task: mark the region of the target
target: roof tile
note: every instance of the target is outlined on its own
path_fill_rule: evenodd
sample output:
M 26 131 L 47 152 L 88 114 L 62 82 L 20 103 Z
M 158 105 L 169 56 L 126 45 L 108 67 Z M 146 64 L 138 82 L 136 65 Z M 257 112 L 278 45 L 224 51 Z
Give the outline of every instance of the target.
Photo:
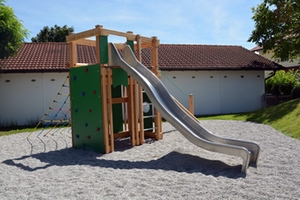
M 159 59 L 159 68 L 162 70 L 243 70 L 268 70 L 281 69 L 284 67 L 246 49 L 240 46 L 203 45 L 170 44 L 161 44 L 158 49 Z M 70 61 L 69 52 L 69 44 L 62 42 L 54 42 L 52 43 L 24 43 L 19 51 L 17 56 L 1 60 L 0 63 L 1 68 L 0 71 L 4 72 L 49 71 L 68 71 L 67 63 Z M 95 47 L 82 45 L 77 45 L 77 49 L 78 63 L 96 63 L 96 52 Z M 142 49 L 142 60 L 143 64 L 149 67 L 151 66 L 151 48 Z

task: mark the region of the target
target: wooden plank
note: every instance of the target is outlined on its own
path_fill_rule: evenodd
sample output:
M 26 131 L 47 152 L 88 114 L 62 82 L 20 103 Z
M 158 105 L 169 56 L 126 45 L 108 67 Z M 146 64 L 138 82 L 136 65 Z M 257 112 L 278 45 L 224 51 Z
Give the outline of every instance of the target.
M 88 38 L 95 36 L 103 35 L 104 36 L 114 35 L 117 36 L 125 37 L 129 40 L 135 41 L 136 35 L 129 32 L 122 32 L 113 30 L 105 29 L 101 26 L 96 26 L 96 28 L 85 31 L 78 33 L 73 33 L 67 36 L 66 37 L 66 42 L 69 42 L 76 41 Z M 142 36 L 140 36 L 143 43 L 147 43 L 151 44 L 152 40 L 153 39 L 148 37 Z
M 114 134 L 114 139 L 128 137 L 130 136 L 130 134 L 128 130 L 127 131 L 119 132 Z
M 128 113 L 127 115 L 128 105 L 128 100 L 129 102 L 127 94 L 127 88 L 123 86 L 122 85 L 123 95 L 122 93 L 123 97 L 123 98 L 127 98 L 127 102 L 124 102 L 123 105 L 123 114 L 124 126 L 124 130 L 128 130 L 128 121 L 127 117 Z
M 100 68 L 101 72 L 101 88 L 102 106 L 102 126 L 104 139 L 105 149 L 105 153 L 110 153 L 109 133 L 108 124 L 109 124 L 108 119 L 108 114 L 107 100 L 107 74 L 107 70 L 103 67 Z
M 70 54 L 70 64 L 69 68 L 74 67 L 75 63 L 76 65 L 77 59 L 77 53 L 76 44 L 72 42 L 70 44 L 69 42 Z M 71 107 L 72 103 L 72 99 L 73 98 L 69 98 L 70 102 L 70 110 L 71 110 L 70 114 L 71 120 L 72 118 L 72 109 Z M 72 147 L 74 147 L 74 139 L 76 138 L 72 137 Z M 72 133 L 74 133 L 73 126 L 71 123 L 71 129 Z M 71 86 L 70 82 L 70 70 L 69 73 L 69 86 Z M 71 87 L 69 88 L 70 96 L 71 97 L 72 97 L 71 91 Z
M 107 75 L 107 93 L 108 105 L 109 123 L 109 136 L 110 148 L 110 152 L 113 152 L 114 150 L 114 139 L 113 122 L 113 117 L 112 100 L 112 93 L 111 89 L 112 83 L 112 70 L 107 68 L 106 67 Z
M 78 33 L 73 33 L 67 36 L 66 37 L 66 42 L 70 42 L 79 40 L 92 37 L 94 36 L 98 36 L 101 35 L 102 31 L 102 27 L 101 26 L 97 26 L 96 28 L 85 31 Z
M 152 138 L 156 139 L 156 133 L 154 132 L 145 131 L 145 133 L 144 133 L 146 138 Z
M 100 83 L 101 87 L 102 108 L 102 123 L 103 137 L 105 149 L 105 153 L 109 153 L 110 151 L 108 133 L 108 122 L 107 103 L 107 82 L 106 78 L 107 76 L 107 72 L 102 63 L 100 66 L 100 74 L 101 79 Z M 100 63 L 100 36 L 97 36 L 96 39 L 96 49 L 97 59 L 97 63 Z
M 143 95 L 142 88 L 141 86 L 137 84 L 137 105 L 136 109 L 137 108 L 139 112 L 137 115 L 138 118 L 138 115 L 140 119 L 139 122 L 139 132 L 138 134 L 139 144 L 143 144 L 144 142 L 144 122 L 143 115 L 144 117 L 143 108 Z M 142 61 L 142 53 L 141 44 L 142 44 L 140 35 L 136 35 L 137 47 L 137 58 L 141 63 Z
M 133 95 L 134 87 L 134 80 L 130 75 L 129 79 L 128 94 L 129 101 L 128 108 L 128 122 L 129 120 L 128 126 L 129 124 L 129 129 L 131 136 L 131 144 L 132 146 L 136 146 L 135 128 L 134 124 L 135 120 L 134 115 L 134 93 Z
M 96 46 L 96 41 L 95 40 L 85 39 L 79 39 L 81 40 L 77 40 L 76 43 L 76 44 L 83 45 L 92 46 Z
M 173 99 L 181 109 L 182 109 L 190 116 L 197 122 L 199 123 L 199 120 L 186 108 L 174 97 L 172 96 Z
M 75 66 L 76 67 L 86 66 L 90 64 L 86 63 L 76 63 Z
M 112 104 L 124 103 L 128 102 L 128 97 L 123 97 L 119 98 L 112 98 Z
M 143 144 L 144 142 L 144 122 L 143 115 L 144 117 L 143 108 L 143 94 L 142 87 L 138 85 L 138 99 L 139 111 L 139 115 L 140 119 L 139 122 L 139 126 L 140 130 L 139 135 L 140 144 Z
M 134 136 L 136 140 L 136 145 L 139 145 L 140 143 L 139 134 L 138 127 L 139 129 L 138 118 L 138 109 L 137 92 L 137 83 L 134 78 L 133 81 L 133 104 L 134 110 L 133 108 L 134 117 L 134 121 L 133 126 L 135 127 L 134 130 L 135 128 Z

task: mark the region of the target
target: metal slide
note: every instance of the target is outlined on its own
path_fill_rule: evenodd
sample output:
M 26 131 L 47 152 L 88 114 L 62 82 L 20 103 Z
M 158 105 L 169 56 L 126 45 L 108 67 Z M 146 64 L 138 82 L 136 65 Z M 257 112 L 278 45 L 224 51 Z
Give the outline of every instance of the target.
M 259 145 L 253 142 L 225 138 L 217 136 L 210 132 L 177 105 L 173 98 L 159 78 L 137 60 L 132 50 L 128 45 L 123 48 L 123 59 L 120 55 L 114 44 L 110 43 L 109 48 L 109 66 L 119 66 L 122 68 L 140 84 L 155 107 L 169 123 L 170 123 L 186 138 L 192 143 L 204 149 L 214 152 L 222 153 L 230 155 L 242 157 L 243 158 L 243 162 L 241 171 L 246 173 L 249 164 L 257 164 L 260 149 Z

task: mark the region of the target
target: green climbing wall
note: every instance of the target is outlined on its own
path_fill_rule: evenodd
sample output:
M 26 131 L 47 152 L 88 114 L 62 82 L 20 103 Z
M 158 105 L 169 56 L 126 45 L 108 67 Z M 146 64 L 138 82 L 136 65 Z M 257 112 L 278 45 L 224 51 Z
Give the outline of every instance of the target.
M 102 126 L 102 101 L 101 96 L 100 77 L 100 65 L 96 64 L 96 65 L 87 66 L 75 68 L 70 68 L 70 86 L 72 117 L 72 125 L 73 147 L 81 149 L 92 150 L 104 153 L 104 144 Z

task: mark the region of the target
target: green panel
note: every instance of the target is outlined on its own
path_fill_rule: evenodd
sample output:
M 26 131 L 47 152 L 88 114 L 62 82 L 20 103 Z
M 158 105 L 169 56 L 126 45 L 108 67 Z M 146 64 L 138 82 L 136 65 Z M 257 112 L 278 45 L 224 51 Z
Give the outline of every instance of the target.
M 128 40 L 127 39 L 127 44 L 130 46 L 133 51 L 134 51 L 134 41 Z
M 143 102 L 146 102 L 150 104 L 150 110 L 146 113 L 144 113 L 144 116 L 153 116 L 153 111 L 152 113 L 153 108 L 150 100 L 146 94 L 147 93 L 143 93 Z M 153 126 L 153 120 L 155 120 L 151 117 L 149 118 L 144 118 L 144 129 L 148 129 L 147 131 L 151 131 L 152 130 L 148 128 L 150 128 L 154 127 Z M 134 52 L 134 41 L 128 40 L 127 39 L 127 43 L 132 49 Z
M 108 37 L 106 36 L 100 36 L 100 64 L 104 64 L 108 63 Z
M 114 68 L 112 69 L 113 83 L 113 87 L 120 86 L 118 85 L 123 85 L 127 87 L 128 85 L 128 74 L 123 69 L 119 68 Z
M 116 133 L 117 133 L 123 130 L 123 119 L 122 104 L 114 104 L 112 105 L 113 113 L 113 132 Z M 113 98 L 121 97 L 121 86 L 116 86 L 118 87 L 112 87 L 112 98 Z
M 145 94 L 147 93 L 143 93 L 143 102 L 146 102 L 150 104 L 150 110 L 146 113 L 144 113 L 144 116 L 153 116 L 153 111 L 152 104 L 149 103 L 151 103 L 149 97 Z M 147 129 L 152 128 L 153 126 L 153 119 L 152 117 L 150 118 L 144 118 L 144 128 Z M 150 131 L 152 130 L 147 130 Z
M 104 145 L 102 125 L 102 101 L 101 97 L 100 76 L 100 64 L 95 65 L 73 68 L 70 69 L 70 82 L 72 122 L 72 133 L 74 144 L 74 148 L 86 149 L 104 153 Z

